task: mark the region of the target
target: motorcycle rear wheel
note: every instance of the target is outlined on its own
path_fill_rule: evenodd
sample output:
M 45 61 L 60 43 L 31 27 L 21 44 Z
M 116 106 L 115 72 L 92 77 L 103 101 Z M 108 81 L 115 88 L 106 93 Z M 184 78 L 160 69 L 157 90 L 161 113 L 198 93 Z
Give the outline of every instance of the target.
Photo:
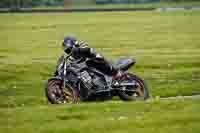
M 48 81 L 47 85 L 45 89 L 46 96 L 48 100 L 51 104 L 58 104 L 71 103 L 75 103 L 77 102 L 79 98 L 78 97 L 78 92 L 77 90 L 72 88 L 73 87 L 67 86 L 64 90 L 63 87 L 63 81 L 59 79 L 52 79 L 48 80 Z
M 125 101 L 140 100 L 145 100 L 149 98 L 149 91 L 147 85 L 144 80 L 143 80 L 139 77 L 136 75 L 128 73 L 127 75 L 127 79 L 125 80 L 132 80 L 136 81 L 136 89 L 135 87 L 132 89 L 136 91 L 134 92 L 125 91 L 129 89 L 130 90 L 133 88 L 125 88 L 125 90 L 121 90 L 118 92 L 118 96 L 119 96 L 121 100 Z

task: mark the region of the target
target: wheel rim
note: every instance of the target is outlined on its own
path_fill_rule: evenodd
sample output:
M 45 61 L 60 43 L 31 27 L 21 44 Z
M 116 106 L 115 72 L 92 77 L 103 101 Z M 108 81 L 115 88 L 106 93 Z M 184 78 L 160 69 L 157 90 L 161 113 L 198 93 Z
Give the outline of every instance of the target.
M 139 99 L 137 100 L 142 99 L 144 99 L 145 93 L 145 88 L 144 90 L 145 87 L 143 83 L 143 82 L 136 78 L 132 78 L 133 79 L 127 79 L 130 80 L 134 80 L 136 83 L 136 85 L 126 89 L 129 90 L 133 90 L 135 91 L 131 91 L 129 92 L 130 91 L 125 92 L 126 94 L 134 99 Z M 132 77 L 128 77 L 130 78 Z
M 77 92 L 70 87 L 66 87 L 64 90 L 63 87 L 62 81 L 57 80 L 53 80 L 55 81 L 49 82 L 48 88 L 48 92 L 51 98 L 54 102 L 59 104 L 62 103 L 73 103 L 77 101 L 76 99 L 77 95 L 75 92 Z
M 143 82 L 142 84 L 139 80 L 139 83 L 137 80 L 136 86 L 136 90 L 135 94 L 137 94 L 136 98 L 140 98 L 138 99 L 142 98 L 143 100 L 144 96 L 144 87 Z
M 75 103 L 76 102 L 75 98 L 76 99 L 73 93 L 75 93 L 72 89 L 68 87 L 69 88 L 65 88 L 64 91 L 64 95 L 67 103 Z

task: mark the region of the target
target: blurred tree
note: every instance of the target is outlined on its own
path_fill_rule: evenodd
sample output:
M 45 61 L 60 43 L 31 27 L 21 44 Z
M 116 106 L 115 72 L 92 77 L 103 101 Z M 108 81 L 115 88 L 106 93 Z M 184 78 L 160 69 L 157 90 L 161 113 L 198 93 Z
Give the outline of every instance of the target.
M 138 3 L 153 2 L 157 2 L 161 1 L 166 2 L 166 1 L 181 2 L 200 1 L 200 0 L 0 0 L 0 8 L 13 8 L 17 9 L 23 7 L 40 6 L 51 6 L 55 5 L 56 6 L 63 6 L 63 5 L 67 6 L 71 3 L 76 4 L 92 3 L 101 4 L 118 3 Z
M 25 7 L 38 6 L 42 6 L 43 4 L 43 6 L 47 5 L 45 6 L 59 5 L 63 5 L 64 1 L 65 0 L 0 0 L 0 8 L 4 7 L 5 9 L 5 7 L 8 8 L 18 8 Z
M 18 9 L 16 8 L 20 8 L 26 6 L 31 6 L 31 2 L 34 0 L 1 0 L 0 5 L 0 7 L 14 8 Z
M 13 0 L 1 0 L 0 5 L 0 7 L 7 7 L 11 5 L 12 1 Z

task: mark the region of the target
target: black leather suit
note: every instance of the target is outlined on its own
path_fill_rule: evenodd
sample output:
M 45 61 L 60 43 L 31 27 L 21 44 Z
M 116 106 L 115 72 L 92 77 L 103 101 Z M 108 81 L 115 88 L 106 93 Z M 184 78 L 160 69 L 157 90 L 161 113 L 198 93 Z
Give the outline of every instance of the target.
M 96 53 L 95 49 L 87 47 L 77 47 L 73 48 L 69 51 L 65 51 L 65 53 L 70 54 L 71 54 L 70 59 L 72 61 L 83 59 L 90 58 L 88 59 L 93 59 L 87 62 L 88 66 L 94 67 L 98 70 L 104 73 L 104 74 L 113 75 L 117 73 L 117 71 L 110 62 L 107 61 L 104 57 L 97 53 Z M 58 75 L 59 66 L 62 64 L 63 64 L 64 59 L 64 55 L 62 55 L 59 59 L 57 65 L 57 69 L 55 73 L 55 76 Z

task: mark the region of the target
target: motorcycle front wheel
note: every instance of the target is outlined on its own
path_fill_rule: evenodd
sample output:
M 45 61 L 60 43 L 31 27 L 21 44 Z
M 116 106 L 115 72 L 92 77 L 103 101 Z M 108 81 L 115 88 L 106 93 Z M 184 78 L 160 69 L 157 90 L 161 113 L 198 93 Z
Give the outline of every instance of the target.
M 65 86 L 67 87 L 63 88 L 63 81 L 59 79 L 50 79 L 49 81 L 48 79 L 47 85 L 45 89 L 46 96 L 48 100 L 51 104 L 55 104 L 72 103 L 76 103 L 78 100 L 78 91 L 69 86 Z
M 127 86 L 121 90 L 119 90 L 118 94 L 121 100 L 127 101 L 138 100 L 145 100 L 149 98 L 149 91 L 147 85 L 139 76 L 132 74 L 128 73 L 125 80 L 130 82 L 131 81 L 135 81 L 136 85 L 134 86 Z

